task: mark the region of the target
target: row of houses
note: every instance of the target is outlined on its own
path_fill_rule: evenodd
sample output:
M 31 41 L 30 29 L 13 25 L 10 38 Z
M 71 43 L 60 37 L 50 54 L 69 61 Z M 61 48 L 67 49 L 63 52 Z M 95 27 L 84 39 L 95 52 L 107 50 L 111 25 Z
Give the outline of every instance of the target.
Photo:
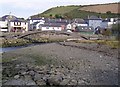
M 34 18 L 36 19 L 29 18 L 26 20 L 18 18 L 12 15 L 6 15 L 0 18 L 0 28 L 2 32 L 19 32 L 32 31 L 36 30 L 47 31 L 66 31 L 68 30 L 80 32 L 94 32 L 97 27 L 98 29 L 98 27 L 102 29 L 109 28 L 111 28 L 113 24 L 115 24 L 119 22 L 119 19 L 117 18 L 109 18 L 103 19 L 99 17 L 95 16 L 91 16 L 85 19 L 76 18 L 72 20 L 64 19 L 53 19 L 41 17 L 42 18 Z

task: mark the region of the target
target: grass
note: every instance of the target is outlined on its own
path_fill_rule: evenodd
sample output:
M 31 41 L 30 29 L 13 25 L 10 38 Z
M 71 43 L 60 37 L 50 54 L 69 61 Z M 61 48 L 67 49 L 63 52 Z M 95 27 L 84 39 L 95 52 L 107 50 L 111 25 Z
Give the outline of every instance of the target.
M 75 42 L 80 43 L 97 43 L 98 44 L 107 45 L 114 49 L 120 48 L 120 44 L 119 41 L 115 40 L 82 40 L 78 41 L 78 40 Z
M 2 58 L 2 62 L 1 60 L 0 63 L 5 63 L 10 62 L 17 59 L 16 57 L 10 57 L 8 58 Z
M 57 14 L 64 15 L 64 14 L 69 12 L 77 8 L 79 8 L 79 6 L 62 6 L 58 7 L 55 7 L 47 10 L 40 15 L 47 16 L 47 17 L 50 16 L 51 13 L 53 17 L 54 16 Z
M 93 12 L 78 10 L 82 7 L 78 5 L 79 6 L 63 6 L 51 8 L 40 14 L 34 15 L 30 17 L 35 18 L 43 16 L 46 17 L 50 17 L 51 13 L 54 18 L 55 14 L 58 14 L 64 17 L 66 16 L 66 17 L 71 19 L 76 18 L 87 18 L 88 16 L 89 14 L 89 16 L 93 15 L 100 16 L 103 18 L 107 18 L 108 16 L 108 18 L 117 17 L 120 15 L 118 14 L 110 13 L 112 14 L 100 13 Z
M 10 47 L 21 46 L 26 45 L 32 43 L 28 40 L 21 39 L 17 39 L 11 38 L 13 39 L 3 39 L 2 41 L 2 45 L 0 47 Z

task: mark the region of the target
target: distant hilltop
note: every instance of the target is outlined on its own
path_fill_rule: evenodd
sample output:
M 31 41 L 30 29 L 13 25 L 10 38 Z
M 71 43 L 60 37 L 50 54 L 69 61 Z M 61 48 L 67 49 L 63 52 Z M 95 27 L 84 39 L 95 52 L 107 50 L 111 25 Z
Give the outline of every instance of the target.
M 120 18 L 120 8 L 117 7 L 120 5 L 119 1 L 118 3 L 113 3 L 101 4 L 85 5 L 77 5 L 63 6 L 59 6 L 51 8 L 47 10 L 42 13 L 36 14 L 37 15 L 32 15 L 31 18 L 35 18 L 46 17 L 50 17 L 55 18 L 53 17 L 57 18 L 55 17 L 66 18 L 72 19 L 75 18 L 87 18 L 89 16 L 93 15 L 98 16 L 104 18 L 112 18 L 110 17 L 114 18 L 119 16 Z

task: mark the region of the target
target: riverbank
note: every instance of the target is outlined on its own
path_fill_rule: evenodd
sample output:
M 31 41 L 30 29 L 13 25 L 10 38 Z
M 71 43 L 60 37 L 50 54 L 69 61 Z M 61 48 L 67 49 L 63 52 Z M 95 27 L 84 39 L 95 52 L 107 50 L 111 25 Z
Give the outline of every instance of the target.
M 3 64 L 3 85 L 118 85 L 118 49 L 113 49 L 108 46 L 100 45 L 99 45 L 95 43 L 88 44 L 90 43 L 85 43 L 65 42 L 62 42 L 58 43 L 54 43 L 39 45 L 19 49 L 14 51 L 8 52 L 6 52 L 2 54 Z

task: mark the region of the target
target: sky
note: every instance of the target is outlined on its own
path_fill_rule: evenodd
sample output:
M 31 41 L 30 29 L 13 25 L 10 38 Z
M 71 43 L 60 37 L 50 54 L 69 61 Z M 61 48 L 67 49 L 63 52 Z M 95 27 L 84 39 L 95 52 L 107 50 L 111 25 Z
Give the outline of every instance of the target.
M 108 3 L 119 2 L 120 0 L 0 0 L 0 17 L 5 16 L 3 15 L 8 15 L 10 12 L 12 16 L 13 15 L 17 17 L 24 18 L 26 19 L 32 15 L 33 15 L 44 12 L 46 10 L 53 7 L 60 6 L 75 5 L 82 5 L 97 4 Z

